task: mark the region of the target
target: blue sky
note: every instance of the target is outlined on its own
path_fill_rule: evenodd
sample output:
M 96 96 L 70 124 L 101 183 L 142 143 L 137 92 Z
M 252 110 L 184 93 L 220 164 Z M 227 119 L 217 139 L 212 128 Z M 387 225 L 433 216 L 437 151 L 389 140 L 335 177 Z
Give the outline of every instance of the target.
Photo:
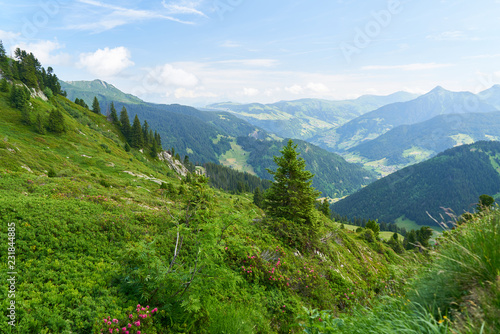
M 343 0 L 267 0 L 155 0 L 149 1 L 127 0 L 89 0 L 67 1 L 59 0 L 0 1 L 0 38 L 9 52 L 17 46 L 33 52 L 45 67 L 52 66 L 60 79 L 68 81 L 102 79 L 125 91 L 152 102 L 179 103 L 198 106 L 221 101 L 254 102 L 272 102 L 310 97 L 332 99 L 352 98 L 365 94 L 387 94 L 400 90 L 423 93 L 438 85 L 450 90 L 478 92 L 500 82 L 500 0 L 461 1 L 417 0 L 377 0 L 365 1 Z

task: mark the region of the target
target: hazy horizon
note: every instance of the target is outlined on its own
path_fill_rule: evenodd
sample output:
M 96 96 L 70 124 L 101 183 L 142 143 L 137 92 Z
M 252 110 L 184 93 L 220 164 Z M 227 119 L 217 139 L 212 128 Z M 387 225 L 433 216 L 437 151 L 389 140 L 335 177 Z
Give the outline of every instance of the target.
M 200 106 L 223 101 L 268 103 L 306 98 L 337 100 L 353 99 L 363 95 L 389 95 L 399 90 L 422 95 L 439 85 L 450 91 L 469 91 L 476 93 L 500 83 L 499 50 L 500 28 L 497 23 L 500 16 L 500 2 L 494 0 L 477 3 L 462 1 L 401 1 L 397 0 L 375 1 L 289 2 L 281 0 L 273 2 L 236 0 L 116 1 L 79 0 L 64 2 L 59 0 L 29 1 L 22 4 L 2 1 L 0 38 L 9 54 L 17 47 L 34 53 L 44 67 L 51 66 L 62 81 L 73 81 L 101 79 L 128 93 L 135 95 L 148 102 L 175 103 Z

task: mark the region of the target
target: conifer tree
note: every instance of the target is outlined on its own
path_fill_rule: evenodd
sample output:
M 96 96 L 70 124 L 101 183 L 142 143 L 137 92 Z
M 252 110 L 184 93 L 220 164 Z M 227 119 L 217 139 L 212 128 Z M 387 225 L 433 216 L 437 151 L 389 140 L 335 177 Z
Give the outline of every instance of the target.
M 152 158 L 156 158 L 158 156 L 159 150 L 158 146 L 156 142 L 156 141 L 153 140 L 151 145 L 151 149 L 150 154 Z
M 142 128 L 144 143 L 144 145 L 148 146 L 150 145 L 149 138 L 149 126 L 146 120 L 145 119 Z
M 114 102 L 111 102 L 110 109 L 110 113 L 108 119 L 110 121 L 114 124 L 118 126 L 120 126 L 120 121 L 118 117 L 118 115 L 116 109 L 114 105 Z
M 330 218 L 331 213 L 330 209 L 330 205 L 327 199 L 324 199 L 320 205 L 319 210 L 320 211 L 328 218 Z
M 162 147 L 160 134 L 156 132 L 156 131 L 155 129 L 154 137 L 157 142 L 157 143 L 161 150 L 161 146 Z
M 253 203 L 258 207 L 262 207 L 263 201 L 263 196 L 261 191 L 259 187 L 256 187 L 253 194 Z
M 131 128 L 130 122 L 127 110 L 126 109 L 124 105 L 121 110 L 120 115 L 121 131 L 124 136 L 128 142 L 130 142 L 130 138 Z
M 54 109 L 50 112 L 48 121 L 48 125 L 47 127 L 50 132 L 57 133 L 61 133 L 65 131 L 65 127 L 64 118 L 62 113 L 58 108 Z
M 290 139 L 286 146 L 281 150 L 282 156 L 273 158 L 278 167 L 276 171 L 267 170 L 274 178 L 274 182 L 271 187 L 267 192 L 265 198 L 265 204 L 266 210 L 270 216 L 281 217 L 294 222 L 307 225 L 312 227 L 315 223 L 314 215 L 316 199 L 321 193 L 311 186 L 313 174 L 305 169 L 306 165 L 304 159 L 300 157 L 296 150 L 298 146 Z
M 97 114 L 101 114 L 101 110 L 98 99 L 96 98 L 98 97 L 94 97 L 92 105 L 92 111 Z
M 9 85 L 6 79 L 4 78 L 3 77 L 0 81 L 0 91 L 3 92 L 9 92 Z
M 143 147 L 144 145 L 143 134 L 141 124 L 137 115 L 136 113 L 131 130 L 131 146 L 138 149 Z

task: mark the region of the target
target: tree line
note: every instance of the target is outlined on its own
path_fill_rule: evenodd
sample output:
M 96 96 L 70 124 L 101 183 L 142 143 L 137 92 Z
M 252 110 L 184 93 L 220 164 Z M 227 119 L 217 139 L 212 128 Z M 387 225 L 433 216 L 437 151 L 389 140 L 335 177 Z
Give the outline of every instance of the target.
M 14 57 L 13 59 L 7 56 L 5 49 L 1 40 L 0 41 L 0 68 L 4 80 L 17 81 L 24 83 L 27 87 L 42 90 L 48 98 L 53 95 L 61 95 L 66 96 L 66 92 L 62 90 L 57 76 L 53 72 L 53 68 L 49 67 L 46 69 L 42 67 L 38 59 L 32 54 L 18 48 L 14 51 Z

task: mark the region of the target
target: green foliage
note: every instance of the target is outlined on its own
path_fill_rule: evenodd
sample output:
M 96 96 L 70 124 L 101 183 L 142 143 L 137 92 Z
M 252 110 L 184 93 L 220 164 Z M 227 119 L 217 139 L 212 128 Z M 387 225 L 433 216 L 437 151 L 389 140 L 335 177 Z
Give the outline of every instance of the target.
M 253 194 L 253 202 L 257 207 L 262 208 L 263 203 L 264 199 L 263 195 L 259 187 L 256 187 Z
M 63 114 L 59 108 L 54 108 L 50 113 L 48 119 L 47 130 L 54 133 L 58 134 L 62 133 L 66 131 L 66 128 Z
M 479 195 L 479 200 L 477 205 L 477 209 L 478 211 L 482 211 L 487 210 L 494 204 L 495 200 L 494 198 L 488 195 L 484 194 L 480 196 Z
M 470 204 L 475 203 L 480 195 L 485 193 L 496 194 L 500 188 L 500 175 L 495 168 L 500 160 L 500 142 L 489 141 L 459 146 L 448 150 L 424 162 L 404 168 L 381 179 L 367 186 L 361 190 L 334 204 L 332 209 L 342 216 L 366 218 L 389 222 L 394 221 L 403 215 L 420 225 L 437 226 L 439 224 L 428 216 L 438 218 L 443 212 L 442 207 L 449 208 L 457 215 L 470 209 Z
M 301 224 L 306 224 L 310 229 L 312 234 L 315 221 L 314 213 L 316 199 L 320 193 L 311 186 L 313 174 L 305 169 L 305 159 L 298 157 L 297 146 L 291 139 L 281 152 L 282 156 L 273 158 L 277 166 L 277 171 L 268 170 L 270 174 L 274 177 L 274 182 L 271 187 L 266 193 L 265 198 L 265 209 L 270 216 L 283 218 Z
M 5 78 L 2 78 L 0 81 L 0 92 L 9 92 L 10 89 L 9 84 Z
M 15 83 L 12 87 L 10 94 L 10 104 L 12 107 L 22 111 L 27 110 L 28 106 L 28 102 L 30 99 L 30 94 L 26 87 L 22 86 L 23 87 L 18 87 Z
M 375 239 L 378 239 L 380 230 L 380 225 L 376 222 L 378 221 L 370 220 L 369 220 L 366 225 L 365 228 L 373 231 L 373 236 L 374 234 Z
M 331 214 L 330 207 L 330 205 L 327 199 L 324 199 L 319 206 L 319 211 L 322 212 L 325 217 L 330 218 Z
M 125 138 L 126 138 L 127 142 L 130 142 L 131 138 L 131 127 L 127 110 L 124 106 L 122 109 L 120 113 L 120 119 L 119 119 L 121 126 L 121 131 Z
M 121 125 L 120 121 L 118 117 L 117 111 L 114 105 L 114 102 L 111 102 L 110 108 L 110 112 L 108 118 L 108 120 L 119 127 L 121 127 Z
M 340 198 L 352 193 L 375 180 L 374 174 L 365 170 L 360 166 L 346 162 L 342 157 L 300 140 L 294 140 L 310 172 L 315 175 L 312 185 L 321 192 L 325 196 L 332 198 Z M 258 140 L 248 136 L 237 138 L 237 144 L 241 146 L 245 151 L 250 152 L 247 162 L 252 166 L 258 176 L 264 179 L 270 179 L 267 169 L 274 169 L 276 166 L 272 157 L 279 155 L 281 150 L 289 140 L 280 141 L 268 140 Z
M 130 143 L 133 148 L 137 148 L 138 149 L 143 147 L 144 143 L 143 134 L 140 121 L 137 115 L 136 115 L 134 119 L 131 131 Z
M 242 190 L 245 189 L 249 192 L 254 192 L 256 188 L 260 188 L 264 190 L 268 189 L 272 183 L 267 180 L 263 180 L 260 178 L 251 174 L 238 171 L 228 167 L 212 163 L 205 163 L 203 166 L 212 186 L 216 188 L 231 192 L 238 192 L 239 188 Z
M 88 105 L 86 103 L 83 99 L 77 98 L 75 98 L 75 104 L 79 105 L 87 109 L 89 109 Z
M 101 110 L 99 102 L 97 98 L 98 97 L 94 97 L 92 104 L 92 112 L 96 113 L 97 114 L 101 114 Z

